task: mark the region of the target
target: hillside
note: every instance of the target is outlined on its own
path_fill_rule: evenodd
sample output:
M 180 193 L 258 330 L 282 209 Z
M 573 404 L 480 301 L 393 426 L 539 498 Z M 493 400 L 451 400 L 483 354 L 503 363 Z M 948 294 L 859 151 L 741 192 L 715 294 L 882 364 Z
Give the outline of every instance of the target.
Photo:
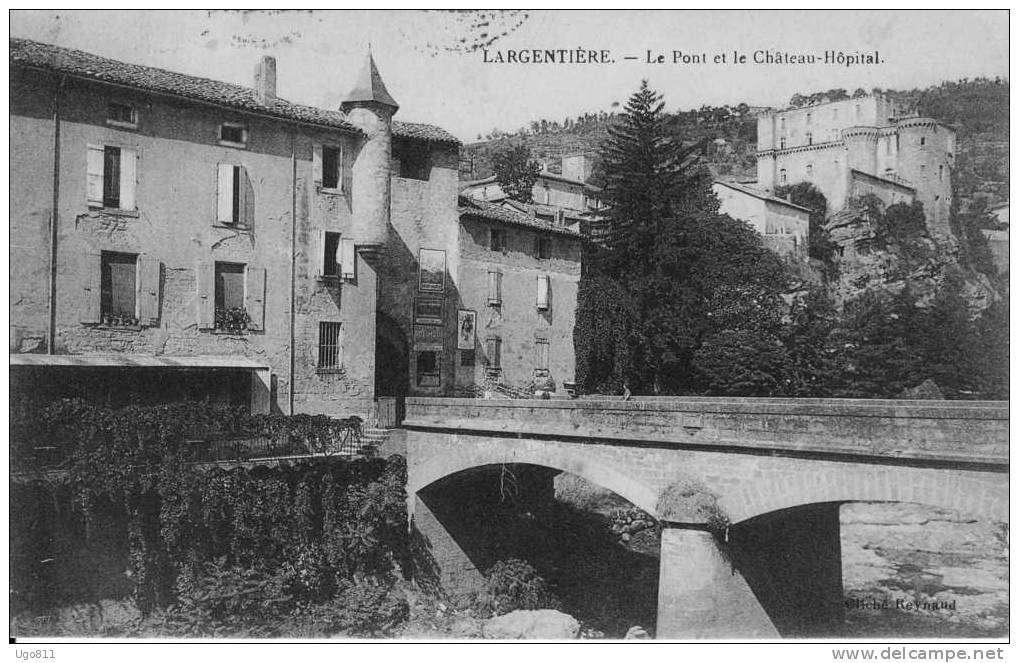
M 924 89 L 880 91 L 923 115 L 934 117 L 952 125 L 958 130 L 959 148 L 955 178 L 956 198 L 964 205 L 974 198 L 983 196 L 990 204 L 1008 200 L 1008 107 L 1009 84 L 1007 80 L 978 78 L 944 83 Z M 491 155 L 511 145 L 526 144 L 536 159 L 547 162 L 554 171 L 561 156 L 584 152 L 594 154 L 618 115 L 614 109 L 561 120 L 541 120 L 511 133 L 495 130 L 482 140 L 465 146 L 461 163 L 461 180 L 481 179 L 492 174 Z M 718 107 L 704 106 L 695 110 L 674 112 L 672 116 L 677 131 L 688 142 L 705 141 L 705 161 L 717 178 L 751 178 L 755 176 L 756 124 L 751 107 L 744 103 Z M 830 90 L 809 95 L 793 95 L 791 105 L 806 105 L 834 95 L 848 95 L 845 90 Z

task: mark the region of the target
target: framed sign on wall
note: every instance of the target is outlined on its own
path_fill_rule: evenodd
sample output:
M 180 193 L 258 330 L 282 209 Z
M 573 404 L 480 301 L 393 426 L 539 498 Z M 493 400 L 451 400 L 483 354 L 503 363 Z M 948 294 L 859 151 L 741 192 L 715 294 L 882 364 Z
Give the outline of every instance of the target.
M 444 293 L 445 277 L 445 250 L 419 249 L 419 291 Z

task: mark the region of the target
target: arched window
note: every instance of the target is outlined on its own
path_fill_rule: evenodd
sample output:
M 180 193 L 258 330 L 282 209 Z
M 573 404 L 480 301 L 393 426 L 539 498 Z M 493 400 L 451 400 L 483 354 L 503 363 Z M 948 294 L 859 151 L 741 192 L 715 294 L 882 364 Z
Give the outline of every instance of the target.
M 786 145 L 786 139 L 787 138 L 783 137 L 780 140 L 780 149 L 785 149 Z
M 926 144 L 926 137 L 922 136 L 921 135 L 919 143 L 921 148 L 924 148 Z
M 926 178 L 926 165 L 921 165 L 920 168 L 921 178 Z
M 813 165 L 808 163 L 806 167 L 806 175 L 808 178 L 812 178 L 813 174 Z
M 783 117 L 780 120 L 780 128 L 783 133 L 785 132 L 786 128 L 786 119 L 787 118 Z
M 787 176 L 786 171 L 785 169 L 781 169 L 780 172 L 780 183 L 782 184 L 786 184 L 787 180 Z
M 807 113 L 806 116 L 806 121 L 807 125 L 810 125 L 812 122 L 812 115 L 811 113 Z
M 894 179 L 895 175 L 895 172 L 893 168 L 886 168 L 884 172 L 885 178 L 888 179 Z
M 939 165 L 938 173 L 938 177 L 939 181 L 943 180 L 944 167 L 943 165 Z
M 807 143 L 808 145 L 812 145 L 813 137 L 812 133 L 807 131 L 806 135 Z

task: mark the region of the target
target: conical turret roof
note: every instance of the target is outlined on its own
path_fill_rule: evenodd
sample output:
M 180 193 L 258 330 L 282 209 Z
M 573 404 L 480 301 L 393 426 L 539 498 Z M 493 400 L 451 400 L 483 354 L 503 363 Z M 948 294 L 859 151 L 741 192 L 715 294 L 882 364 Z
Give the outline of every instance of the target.
M 392 107 L 394 111 L 400 107 L 389 93 L 380 75 L 369 47 L 367 58 L 360 74 L 352 90 L 341 103 L 341 108 L 348 104 L 363 102 L 372 102 Z

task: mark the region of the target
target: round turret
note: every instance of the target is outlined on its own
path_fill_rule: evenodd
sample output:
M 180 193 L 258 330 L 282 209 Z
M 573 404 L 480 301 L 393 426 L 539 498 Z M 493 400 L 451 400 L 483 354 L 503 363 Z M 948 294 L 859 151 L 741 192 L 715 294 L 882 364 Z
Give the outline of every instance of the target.
M 399 106 L 386 89 L 369 50 L 366 63 L 354 88 L 340 106 L 349 121 L 363 133 L 363 140 L 352 165 L 352 234 L 358 250 L 364 255 L 374 255 L 382 250 L 388 238 L 390 219 L 390 197 L 392 118 Z

